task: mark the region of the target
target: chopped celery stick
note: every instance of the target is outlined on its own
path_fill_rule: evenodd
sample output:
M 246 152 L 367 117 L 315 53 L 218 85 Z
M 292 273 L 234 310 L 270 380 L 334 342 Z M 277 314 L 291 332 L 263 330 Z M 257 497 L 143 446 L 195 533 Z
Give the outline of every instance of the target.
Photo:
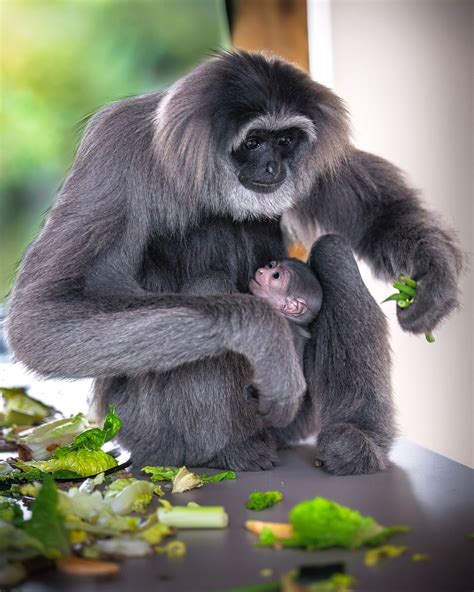
M 158 519 L 160 523 L 179 528 L 225 528 L 228 524 L 228 516 L 222 506 L 201 506 L 197 507 L 181 506 L 175 506 L 169 509 L 162 507 L 157 510 Z

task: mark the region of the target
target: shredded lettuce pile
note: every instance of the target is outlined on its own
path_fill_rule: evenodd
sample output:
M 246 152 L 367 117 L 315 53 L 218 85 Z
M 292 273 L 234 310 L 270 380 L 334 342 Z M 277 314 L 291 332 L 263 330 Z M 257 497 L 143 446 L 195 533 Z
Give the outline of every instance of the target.
M 42 481 L 47 473 L 58 479 L 71 479 L 96 475 L 107 471 L 117 466 L 116 459 L 101 449 L 104 443 L 115 437 L 123 424 L 112 406 L 109 409 L 102 428 L 89 428 L 89 424 L 83 415 L 79 414 L 70 419 L 57 421 L 36 428 L 18 441 L 23 446 L 28 446 L 32 453 L 38 456 L 44 460 L 16 461 L 14 470 L 0 474 L 0 486 L 19 481 Z M 58 443 L 67 444 L 58 447 Z M 83 432 L 84 427 L 88 428 Z

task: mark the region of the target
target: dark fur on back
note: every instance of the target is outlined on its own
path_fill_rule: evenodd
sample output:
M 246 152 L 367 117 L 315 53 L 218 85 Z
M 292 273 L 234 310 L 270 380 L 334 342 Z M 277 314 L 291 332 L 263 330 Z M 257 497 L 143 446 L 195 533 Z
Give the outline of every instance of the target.
M 152 464 L 189 463 L 249 469 L 271 467 L 276 460 L 276 447 L 321 430 L 319 446 L 328 470 L 339 474 L 383 470 L 393 433 L 385 323 L 357 274 L 350 247 L 367 259 L 379 276 L 411 275 L 419 282 L 415 304 L 398 314 L 403 329 L 419 333 L 430 330 L 456 307 L 461 255 L 451 234 L 427 211 L 393 165 L 350 146 L 347 114 L 340 98 L 285 61 L 244 52 L 230 52 L 207 61 L 165 91 L 129 99 L 105 107 L 90 121 L 73 165 L 42 230 L 24 256 L 8 307 L 7 327 L 9 340 L 17 359 L 46 376 L 96 378 L 95 398 L 99 408 L 114 401 L 125 423 L 121 437 L 138 461 Z M 285 253 L 279 223 L 283 213 L 297 217 L 305 228 L 314 224 L 343 237 L 323 237 L 314 248 L 310 262 L 323 288 L 323 307 L 311 330 L 303 374 L 287 323 L 265 303 L 243 293 L 256 268 Z M 283 184 L 272 193 L 256 193 L 241 186 L 230 154 L 252 123 L 274 130 L 293 124 L 301 127 L 302 142 L 286 162 L 288 173 Z M 247 407 L 242 389 L 251 381 L 260 394 L 257 407 Z M 359 290 L 364 307 L 350 296 Z

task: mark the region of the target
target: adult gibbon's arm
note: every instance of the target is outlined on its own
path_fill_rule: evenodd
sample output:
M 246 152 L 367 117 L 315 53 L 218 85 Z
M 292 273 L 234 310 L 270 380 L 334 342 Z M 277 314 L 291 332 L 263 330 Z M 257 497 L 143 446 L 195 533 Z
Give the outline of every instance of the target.
M 230 350 L 247 356 L 254 370 L 253 381 L 262 395 L 261 410 L 273 425 L 287 424 L 295 414 L 305 388 L 304 379 L 287 324 L 265 303 L 246 295 L 212 296 L 193 296 L 145 292 L 137 281 L 144 248 L 152 232 L 170 232 L 172 208 L 177 209 L 175 224 L 190 211 L 165 187 L 156 169 L 152 143 L 153 129 L 152 116 L 158 100 L 156 95 L 121 102 L 105 109 L 94 117 L 87 130 L 70 173 L 44 227 L 25 255 L 8 305 L 7 328 L 9 341 L 17 359 L 44 375 L 74 378 L 164 371 Z
M 368 261 L 377 276 L 393 281 L 403 274 L 413 278 L 418 282 L 417 295 L 413 304 L 404 310 L 397 307 L 399 321 L 403 329 L 415 333 L 430 331 L 458 305 L 458 281 L 462 266 L 462 255 L 453 232 L 445 228 L 432 213 L 425 208 L 415 193 L 406 183 L 401 172 L 392 164 L 372 154 L 353 149 L 342 163 L 336 173 L 320 178 L 310 196 L 299 213 L 303 221 L 309 216 L 317 221 L 325 231 L 340 234 L 350 240 L 353 249 L 362 258 Z

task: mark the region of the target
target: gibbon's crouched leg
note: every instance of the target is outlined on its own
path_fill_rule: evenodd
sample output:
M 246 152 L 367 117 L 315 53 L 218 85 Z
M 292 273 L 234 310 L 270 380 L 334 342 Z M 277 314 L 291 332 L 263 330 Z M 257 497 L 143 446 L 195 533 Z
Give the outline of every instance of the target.
M 388 465 L 388 454 L 395 433 L 390 378 L 390 356 L 386 320 L 379 306 L 370 294 L 363 282 L 350 247 L 346 240 L 336 235 L 325 235 L 314 244 L 310 256 L 309 265 L 316 274 L 322 286 L 323 298 L 322 308 L 312 327 L 312 336 L 305 353 L 304 367 L 309 392 L 320 411 L 321 428 L 318 437 L 317 451 L 325 470 L 336 475 L 370 473 L 386 469 Z
M 243 358 L 228 351 L 223 355 L 181 366 L 169 372 L 98 379 L 95 384 L 95 413 L 103 419 L 108 404 L 113 404 L 123 420 L 123 426 L 118 435 L 119 442 L 131 452 L 134 466 L 139 468 L 145 465 L 188 466 L 207 466 L 226 469 L 245 470 L 271 469 L 277 461 L 276 445 L 263 419 L 258 412 L 258 405 L 247 400 L 244 395 L 244 387 L 250 380 L 252 375 L 249 363 Z

